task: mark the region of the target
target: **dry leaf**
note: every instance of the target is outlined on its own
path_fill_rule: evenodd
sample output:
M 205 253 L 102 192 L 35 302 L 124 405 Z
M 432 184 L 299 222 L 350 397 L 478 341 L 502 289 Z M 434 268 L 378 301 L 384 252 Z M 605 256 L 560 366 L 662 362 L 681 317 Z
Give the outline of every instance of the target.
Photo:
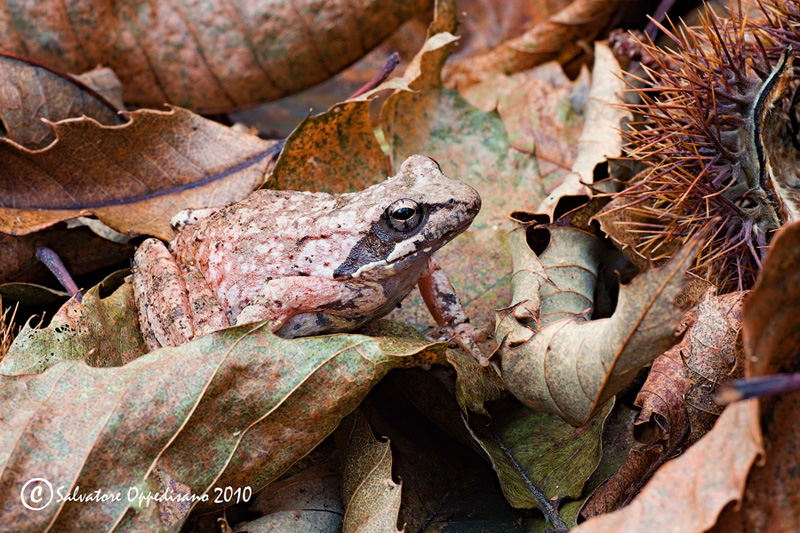
M 271 155 L 270 143 L 251 135 L 243 134 L 179 108 L 166 111 L 140 110 L 130 114 L 130 123 L 120 126 L 107 128 L 90 119 L 72 119 L 53 124 L 57 138 L 55 143 L 40 151 L 29 151 L 7 141 L 0 142 L 0 188 L 6 191 L 0 202 L 0 231 L 13 234 L 25 234 L 48 227 L 60 221 L 93 213 L 112 228 L 123 233 L 148 234 L 168 240 L 172 235 L 169 219 L 182 209 L 224 204 L 241 199 L 262 184 Z
M 123 99 L 123 89 L 121 80 L 116 75 L 112 69 L 98 65 L 91 70 L 82 73 L 74 77 L 91 88 L 102 96 L 115 107 L 120 110 L 126 110 Z
M 595 56 L 591 89 L 585 115 L 584 126 L 578 144 L 578 154 L 569 173 L 564 176 L 562 183 L 546 197 L 538 209 L 552 215 L 558 200 L 563 196 L 591 195 L 587 185 L 594 182 L 595 167 L 606 162 L 609 158 L 619 158 L 622 154 L 622 139 L 621 130 L 624 121 L 629 120 L 631 116 L 630 111 L 621 107 L 622 95 L 625 85 L 619 64 L 611 51 L 605 44 L 596 43 L 594 48 Z
M 99 94 L 71 76 L 11 54 L 0 52 L 0 120 L 6 133 L 7 138 L 30 149 L 44 148 L 56 138 L 52 127 L 44 119 L 50 122 L 56 122 L 64 119 L 84 116 L 92 118 L 105 125 L 117 125 L 125 123 L 125 119 L 118 114 L 119 110 Z
M 386 2 L 370 0 L 356 4 L 329 2 L 322 5 L 315 1 L 251 0 L 234 4 L 210 2 L 201 6 L 189 1 L 169 2 L 128 2 L 114 6 L 91 0 L 85 0 L 66 9 L 56 2 L 45 1 L 32 4 L 15 4 L 0 12 L 0 49 L 26 55 L 48 65 L 70 72 L 83 72 L 101 63 L 114 70 L 124 84 L 126 101 L 141 106 L 157 106 L 168 103 L 206 112 L 219 112 L 281 97 L 314 85 L 349 65 L 383 40 L 403 22 L 429 8 L 429 0 Z
M 800 391 L 759 399 L 762 426 L 764 434 L 765 460 L 750 471 L 741 506 L 735 509 L 725 509 L 715 531 L 792 531 L 800 528 L 800 484 L 796 475 L 800 446 L 800 420 L 797 415 L 800 410 Z M 748 356 L 744 367 L 747 378 L 781 372 L 795 372 L 799 371 L 800 332 L 797 309 L 799 300 L 800 274 L 797 267 L 800 256 L 800 223 L 796 222 L 780 229 L 772 241 L 757 284 L 744 304 L 743 334 Z
M 712 287 L 693 311 L 696 317 L 682 341 L 655 360 L 652 369 L 635 402 L 642 410 L 636 422 L 639 436 L 649 435 L 639 440 L 648 444 L 663 441 L 665 448 L 671 448 L 682 435 L 688 439 L 688 444 L 693 443 L 710 430 L 722 410 L 722 406 L 716 403 L 715 396 L 717 385 L 722 382 L 742 377 L 744 363 L 739 332 L 741 328 L 741 309 L 744 293 L 739 292 L 716 296 Z M 691 430 L 685 431 L 687 423 Z
M 590 519 L 573 530 L 577 533 L 611 532 L 670 531 L 689 533 L 706 531 L 714 525 L 720 512 L 728 503 L 740 499 L 747 473 L 752 464 L 763 451 L 758 419 L 757 405 L 752 401 L 734 404 L 725 410 L 712 430 L 681 456 L 663 465 L 637 498 L 628 506 L 618 511 Z
M 503 42 L 487 53 L 466 58 L 448 67 L 444 75 L 448 86 L 457 86 L 461 89 L 482 81 L 488 73 L 500 72 L 508 74 L 528 69 L 551 60 L 556 60 L 563 64 L 568 62 L 584 51 L 579 42 L 589 43 L 602 31 L 621 3 L 619 0 L 574 0 L 571 4 L 544 21 L 540 22 L 521 35 Z
M 674 302 L 684 283 L 683 273 L 694 257 L 700 244 L 696 239 L 664 267 L 646 272 L 620 288 L 617 308 L 610 318 L 590 321 L 596 277 L 603 248 L 593 235 L 570 227 L 535 228 L 533 232 L 549 232 L 549 240 L 538 259 L 529 247 L 526 237 L 529 227 L 521 226 L 513 231 L 509 237 L 515 269 L 513 280 L 514 298 L 512 307 L 498 312 L 497 336 L 503 349 L 503 379 L 510 392 L 532 409 L 557 414 L 575 426 L 583 425 L 632 380 L 638 371 L 678 340 L 674 333 L 681 315 Z
M 161 504 L 152 501 L 149 507 L 139 507 L 126 499 L 129 489 L 163 491 L 168 485 L 175 495 L 215 495 L 214 487 L 250 487 L 255 491 L 268 484 L 325 438 L 391 368 L 431 363 L 442 357 L 446 346 L 422 344 L 397 338 L 378 339 L 355 335 L 343 335 L 287 340 L 272 336 L 266 326 L 248 326 L 225 329 L 176 348 L 159 349 L 119 368 L 93 368 L 80 361 L 59 363 L 39 375 L 0 376 L 0 465 L 0 493 L 18 495 L 29 478 L 41 477 L 70 493 L 78 486 L 81 492 L 98 490 L 123 494 L 120 502 L 63 502 L 32 514 L 18 498 L 9 499 L 0 513 L 3 522 L 24 530 L 79 528 L 83 530 L 109 529 L 115 523 L 118 530 L 152 530 L 159 526 L 177 531 L 186 513 L 170 519 L 160 517 Z M 213 503 L 198 504 L 207 509 Z
M 343 430 L 348 433 L 347 444 L 342 458 L 341 493 L 346 508 L 343 527 L 345 533 L 364 531 L 398 531 L 396 527 L 401 499 L 401 485 L 392 481 L 392 456 L 389 442 L 380 442 L 374 437 L 364 416 L 357 411 L 347 420 L 343 422 Z
M 279 190 L 306 190 L 341 194 L 363 189 L 386 178 L 390 174 L 386 164 L 386 158 L 374 134 L 370 116 L 371 101 L 378 93 L 388 90 L 407 90 L 405 82 L 399 79 L 392 79 L 359 97 L 337 104 L 326 112 L 306 119 L 298 125 L 287 139 L 270 177 L 269 187 Z

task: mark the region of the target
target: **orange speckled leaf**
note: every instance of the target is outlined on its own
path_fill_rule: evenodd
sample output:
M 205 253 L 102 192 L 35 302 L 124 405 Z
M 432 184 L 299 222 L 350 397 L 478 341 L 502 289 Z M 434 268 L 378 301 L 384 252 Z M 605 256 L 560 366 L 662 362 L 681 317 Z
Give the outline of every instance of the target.
M 335 105 L 325 113 L 306 118 L 288 137 L 272 172 L 268 186 L 278 190 L 302 190 L 344 193 L 361 190 L 384 179 L 390 174 L 386 163 L 386 159 L 374 134 L 370 116 L 371 99 L 379 92 L 392 89 L 407 90 L 405 82 L 401 79 L 396 78 L 385 82 L 378 87 L 359 97 Z
M 167 239 L 173 235 L 168 222 L 180 209 L 224 204 L 243 198 L 262 183 L 271 157 L 270 142 L 231 129 L 179 108 L 167 111 L 140 110 L 130 114 L 130 122 L 120 126 L 103 126 L 90 119 L 70 119 L 53 124 L 57 138 L 56 142 L 41 151 L 30 151 L 8 141 L 0 141 L 0 189 L 5 191 L 0 201 L 0 231 L 13 234 L 24 234 L 48 227 L 60 221 L 92 213 L 115 230 L 136 234 L 148 234 Z
M 281 97 L 323 81 L 361 57 L 407 19 L 424 12 L 430 5 L 428 0 L 395 1 L 331 2 L 320 3 L 314 0 L 238 0 L 233 2 L 173 1 L 138 0 L 116 3 L 88 0 L 66 3 L 48 0 L 30 3 L 11 3 L 0 11 L 0 49 L 20 53 L 57 68 L 72 72 L 83 72 L 100 63 L 112 68 L 122 80 L 125 91 L 125 101 L 142 106 L 156 106 L 169 103 L 206 112 L 227 110 Z

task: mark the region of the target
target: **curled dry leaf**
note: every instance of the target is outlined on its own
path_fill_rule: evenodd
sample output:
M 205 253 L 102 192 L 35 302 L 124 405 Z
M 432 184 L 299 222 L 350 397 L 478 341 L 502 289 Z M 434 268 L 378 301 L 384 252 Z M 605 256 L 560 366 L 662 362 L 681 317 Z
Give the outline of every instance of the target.
M 121 125 L 126 121 L 119 113 L 119 109 L 95 91 L 69 75 L 12 54 L 0 52 L 0 118 L 8 139 L 30 149 L 44 148 L 55 139 L 55 134 L 50 124 L 42 119 L 52 122 L 84 116 L 92 118 L 105 125 Z
M 648 444 L 662 442 L 666 448 L 672 448 L 683 433 L 691 444 L 710 430 L 723 408 L 714 401 L 717 385 L 725 381 L 742 377 L 744 361 L 740 335 L 743 292 L 736 292 L 715 297 L 713 288 L 707 291 L 702 301 L 692 311 L 693 323 L 680 343 L 657 358 L 635 402 L 642 410 L 635 423 L 639 428 L 639 440 Z M 690 431 L 683 431 L 688 423 Z
M 364 531 L 397 531 L 397 523 L 401 500 L 401 485 L 392 481 L 392 456 L 389 442 L 380 442 L 374 437 L 364 416 L 357 411 L 347 420 L 343 422 L 343 429 L 349 433 L 346 448 L 342 458 L 341 481 L 341 494 L 346 508 L 343 527 L 345 533 Z
M 743 365 L 740 331 L 741 327 L 741 308 L 743 293 L 731 293 L 715 297 L 713 287 L 705 293 L 703 300 L 684 317 L 684 322 L 689 329 L 681 341 L 654 360 L 646 381 L 634 402 L 642 409 L 634 422 L 636 439 L 644 444 L 632 449 L 623 466 L 587 502 L 581 513 L 585 518 L 614 511 L 635 496 L 660 466 L 706 434 L 723 410 L 713 399 L 717 384 L 740 375 Z
M 168 240 L 172 235 L 169 219 L 184 208 L 224 204 L 241 199 L 263 183 L 265 171 L 271 160 L 270 143 L 251 135 L 240 133 L 180 108 L 167 111 L 139 110 L 130 114 L 130 123 L 120 126 L 103 126 L 88 118 L 67 120 L 53 124 L 57 140 L 47 148 L 39 151 L 30 151 L 7 141 L 0 142 L 0 159 L 3 171 L 0 175 L 0 187 L 6 192 L 0 200 L 0 231 L 13 234 L 25 234 L 45 228 L 64 220 L 92 213 L 115 230 L 125 233 L 148 234 Z
M 586 110 L 583 130 L 578 141 L 578 153 L 570 172 L 564 176 L 562 183 L 546 197 L 538 209 L 552 215 L 558 200 L 563 196 L 591 195 L 588 185 L 593 183 L 595 168 L 609 159 L 622 156 L 622 123 L 631 117 L 630 111 L 620 106 L 625 85 L 622 71 L 616 58 L 607 45 L 597 42 L 594 48 L 595 57 L 592 75 L 592 83 Z
M 446 344 L 429 345 L 397 338 L 385 339 L 346 335 L 286 340 L 271 335 L 266 325 L 249 325 L 219 331 L 179 347 L 156 350 L 121 367 L 94 368 L 81 361 L 64 361 L 37 375 L 0 376 L 0 493 L 17 495 L 28 480 L 39 476 L 70 493 L 78 486 L 81 493 L 100 490 L 123 494 L 121 501 L 63 502 L 36 513 L 29 512 L 18 498 L 10 499 L 0 512 L 0 519 L 23 530 L 79 528 L 86 531 L 115 528 L 120 531 L 165 529 L 178 530 L 190 508 L 174 518 L 161 517 L 161 502 L 138 508 L 125 497 L 129 489 L 163 491 L 168 485 L 176 496 L 209 494 L 211 506 L 215 487 L 251 487 L 255 492 L 272 481 L 331 433 L 343 418 L 359 404 L 374 384 L 393 368 L 442 361 Z
M 353 4 L 345 2 L 326 2 L 322 8 L 313 0 L 252 0 L 234 3 L 206 3 L 201 9 L 192 1 L 162 2 L 134 1 L 114 6 L 91 0 L 66 8 L 56 2 L 45 1 L 32 4 L 15 4 L 0 12 L 0 48 L 29 56 L 48 65 L 71 72 L 83 72 L 100 63 L 112 68 L 124 83 L 125 101 L 142 106 L 157 106 L 169 103 L 206 112 L 219 112 L 281 97 L 314 85 L 349 65 L 383 40 L 403 22 L 429 8 L 429 0 L 383 2 L 374 0 Z M 36 24 L 19 24 L 34 19 Z
M 593 235 L 570 227 L 533 228 L 532 232 L 549 234 L 549 241 L 538 257 L 530 249 L 526 236 L 531 227 L 520 226 L 511 233 L 509 238 L 514 264 L 514 306 L 498 312 L 497 336 L 503 349 L 503 378 L 509 391 L 530 408 L 559 415 L 574 426 L 584 425 L 611 398 L 626 386 L 640 369 L 676 342 L 675 330 L 682 314 L 674 302 L 684 283 L 684 273 L 694 258 L 700 246 L 698 238 L 691 242 L 669 263 L 662 268 L 648 271 L 621 287 L 616 310 L 610 318 L 590 321 L 597 272 L 603 247 Z
M 508 74 L 528 69 L 551 60 L 556 60 L 564 64 L 584 52 L 580 42 L 589 43 L 603 30 L 620 5 L 620 0 L 574 0 L 571 4 L 544 21 L 540 22 L 521 35 L 503 42 L 487 53 L 466 58 L 448 67 L 444 75 L 448 86 L 468 87 L 483 80 L 487 73 L 500 72 Z

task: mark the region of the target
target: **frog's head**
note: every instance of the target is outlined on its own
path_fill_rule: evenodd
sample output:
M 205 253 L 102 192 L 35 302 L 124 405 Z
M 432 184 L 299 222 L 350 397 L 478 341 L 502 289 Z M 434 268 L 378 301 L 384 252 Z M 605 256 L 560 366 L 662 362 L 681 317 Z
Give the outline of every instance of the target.
M 347 259 L 333 272 L 336 278 L 360 277 L 365 278 L 381 278 L 399 273 L 426 260 L 436 251 L 468 228 L 480 209 L 482 200 L 476 190 L 461 181 L 445 176 L 435 160 L 421 155 L 413 155 L 403 163 L 398 174 L 355 195 L 360 197 L 358 201 L 372 208 L 364 210 L 369 220 L 358 243 L 351 249 Z

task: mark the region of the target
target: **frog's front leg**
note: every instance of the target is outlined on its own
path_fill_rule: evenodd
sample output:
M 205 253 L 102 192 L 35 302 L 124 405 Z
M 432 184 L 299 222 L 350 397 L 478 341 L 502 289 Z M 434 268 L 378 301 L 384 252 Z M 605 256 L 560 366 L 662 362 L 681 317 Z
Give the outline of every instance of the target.
M 195 268 L 177 263 L 164 244 L 156 239 L 148 239 L 138 248 L 134 257 L 133 276 L 133 287 L 141 330 L 146 344 L 151 351 L 164 346 L 177 346 L 208 333 L 231 325 L 202 274 Z
M 444 272 L 433 259 L 429 259 L 427 273 L 418 282 L 420 292 L 431 314 L 439 327 L 435 334 L 436 336 L 445 335 L 451 337 L 466 351 L 472 354 L 482 366 L 488 366 L 488 360 L 477 344 L 487 341 L 487 334 L 470 324 L 467 316 L 458 298 L 452 285 Z

